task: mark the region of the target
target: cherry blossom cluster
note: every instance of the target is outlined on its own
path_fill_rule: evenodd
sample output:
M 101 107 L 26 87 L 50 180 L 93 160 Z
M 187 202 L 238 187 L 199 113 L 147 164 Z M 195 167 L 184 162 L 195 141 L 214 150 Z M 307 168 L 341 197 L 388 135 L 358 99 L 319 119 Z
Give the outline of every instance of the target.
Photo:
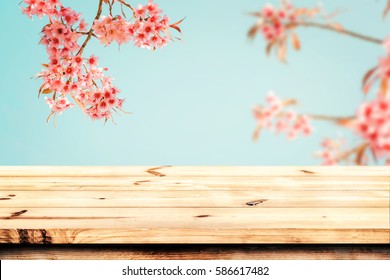
M 40 75 L 44 81 L 44 86 L 66 95 L 70 95 L 79 105 L 84 111 L 88 115 L 93 119 L 111 119 L 111 110 L 121 110 L 124 99 L 117 98 L 119 91 L 112 83 L 111 78 L 104 75 L 103 71 L 108 69 L 97 68 L 98 58 L 93 56 L 87 59 L 83 59 L 77 56 L 69 64 L 66 69 L 59 66 L 60 69 L 48 69 L 41 72 Z M 51 106 L 53 113 L 60 113 L 71 106 Z M 56 76 L 65 76 L 66 82 L 62 82 L 55 77 Z M 50 106 L 55 101 L 51 97 L 46 100 Z M 57 103 L 66 98 L 60 98 Z
M 309 116 L 300 114 L 290 110 L 285 110 L 286 106 L 292 105 L 296 102 L 293 100 L 282 100 L 272 92 L 270 92 L 267 97 L 267 106 L 262 106 L 258 105 L 253 108 L 253 113 L 255 118 L 257 122 L 257 129 L 255 133 L 255 138 L 257 138 L 257 134 L 260 129 L 264 128 L 275 132 L 276 133 L 282 133 L 287 135 L 288 139 L 294 139 L 300 135 L 308 136 L 314 131 L 311 125 Z
M 357 112 L 356 119 L 354 126 L 355 131 L 364 139 L 369 143 L 370 147 L 377 157 L 385 157 L 390 158 L 390 98 L 387 97 L 381 94 L 374 100 L 361 104 Z
M 52 0 L 48 1 L 44 0 L 24 0 L 24 3 L 27 4 L 27 7 L 23 8 L 22 12 L 31 18 L 31 17 L 35 15 L 41 18 L 44 16 L 51 16 L 58 17 L 59 15 L 58 7 L 61 7 L 61 2 L 58 0 Z
M 336 139 L 325 138 L 322 142 L 321 144 L 322 150 L 316 153 L 316 156 L 322 158 L 323 162 L 322 161 L 322 165 L 332 166 L 333 165 L 337 165 L 343 156 L 344 150 L 346 145 L 346 141 L 343 139 Z
M 284 62 L 286 61 L 287 45 L 290 38 L 292 46 L 295 50 L 300 50 L 301 46 L 299 37 L 295 30 L 298 26 L 308 24 L 309 20 L 318 15 L 321 10 L 319 7 L 311 8 L 299 8 L 294 6 L 287 0 L 282 0 L 279 9 L 270 4 L 267 4 L 258 12 L 250 14 L 259 19 L 250 29 L 248 33 L 249 38 L 255 38 L 259 33 L 262 34 L 266 42 L 266 53 L 270 54 L 272 50 L 275 50 L 279 59 Z
M 70 103 L 68 99 L 64 98 L 59 98 L 56 100 L 55 100 L 52 98 L 46 97 L 46 101 L 52 111 L 53 112 L 60 113 L 60 114 L 67 109 L 74 107 L 75 106 L 71 103 Z
M 325 165 L 334 165 L 343 161 L 348 162 L 354 162 L 359 165 L 368 164 L 370 159 L 367 153 L 371 151 L 375 160 L 384 158 L 390 165 L 390 37 L 383 40 L 348 30 L 331 20 L 342 11 L 336 11 L 326 16 L 321 7 L 315 8 L 298 8 L 293 6 L 287 1 L 281 0 L 281 5 L 278 9 L 268 4 L 263 7 L 260 12 L 251 14 L 258 18 L 258 22 L 249 30 L 248 37 L 253 38 L 261 32 L 266 42 L 266 53 L 270 54 L 275 49 L 279 60 L 286 62 L 287 42 L 291 37 L 292 46 L 298 51 L 301 47 L 300 42 L 295 29 L 302 26 L 330 31 L 379 45 L 383 45 L 386 51 L 386 55 L 380 58 L 378 64 L 367 72 L 363 79 L 363 91 L 367 94 L 373 87 L 378 91 L 373 100 L 364 102 L 358 109 L 356 115 L 341 117 L 317 115 L 310 115 L 312 119 L 327 121 L 353 131 L 360 136 L 361 141 L 358 146 L 347 149 L 343 141 L 327 139 L 322 143 L 323 151 L 317 153 Z M 291 126 L 286 124 L 285 120 L 297 114 L 293 112 L 283 112 L 283 101 L 272 96 L 267 107 L 256 106 L 254 110 L 255 116 L 259 123 L 255 135 L 263 127 L 275 130 L 277 132 L 286 132 L 290 139 L 298 134 L 290 130 Z M 303 117 L 301 128 L 307 126 L 305 135 L 310 133 L 311 127 Z M 390 11 L 390 0 L 388 0 L 384 15 Z M 315 16 L 319 20 L 313 20 Z
M 283 2 L 280 8 L 275 8 L 269 4 L 265 5 L 261 11 L 260 16 L 262 20 L 259 26 L 259 30 L 263 35 L 266 41 L 271 42 L 276 41 L 274 40 L 281 39 L 285 35 L 286 27 L 286 23 L 292 23 L 296 22 L 297 18 L 296 13 L 295 15 L 295 10 L 292 4 L 287 2 Z
M 84 56 L 83 52 L 89 40 L 93 37 L 98 37 L 103 44 L 108 45 L 114 40 L 121 44 L 134 40 L 136 46 L 152 48 L 163 47 L 170 39 L 167 29 L 170 27 L 168 18 L 160 16 L 162 12 L 152 0 L 145 6 L 140 5 L 136 10 L 127 4 L 134 16 L 135 22 L 131 23 L 120 16 L 111 16 L 113 1 L 100 0 L 98 13 L 92 28 L 87 31 L 87 23 L 82 19 L 80 14 L 68 7 L 64 7 L 59 0 L 23 0 L 26 6 L 22 8 L 22 12 L 28 16 L 48 17 L 49 21 L 43 28 L 40 43 L 45 46 L 49 58 L 47 63 L 43 64 L 44 69 L 36 76 L 43 79 L 43 83 L 39 90 L 39 94 L 52 95 L 45 99 L 51 110 L 49 117 L 58 115 L 75 105 L 68 100 L 72 99 L 91 119 L 112 119 L 112 112 L 122 111 L 124 99 L 118 97 L 119 90 L 112 83 L 112 79 L 104 74 L 107 69 L 98 66 L 98 57 L 92 55 L 88 57 Z M 103 7 L 103 2 L 110 6 L 110 16 L 103 17 L 99 20 Z M 179 22 L 170 26 L 179 31 Z M 86 37 L 83 43 L 79 43 L 82 37 Z M 123 0 L 115 2 L 125 4 Z
M 103 17 L 99 20 L 94 22 L 93 29 L 98 38 L 102 44 L 108 45 L 115 41 L 120 45 L 124 43 L 128 43 L 131 39 L 136 46 L 149 49 L 163 48 L 171 40 L 171 36 L 169 34 L 169 27 L 178 28 L 176 25 L 170 25 L 169 19 L 166 15 L 162 15 L 162 11 L 157 4 L 150 0 L 148 4 L 144 6 L 140 4 L 134 11 L 134 16 L 132 21 L 128 21 L 120 16 L 119 15 L 115 17 L 109 16 Z

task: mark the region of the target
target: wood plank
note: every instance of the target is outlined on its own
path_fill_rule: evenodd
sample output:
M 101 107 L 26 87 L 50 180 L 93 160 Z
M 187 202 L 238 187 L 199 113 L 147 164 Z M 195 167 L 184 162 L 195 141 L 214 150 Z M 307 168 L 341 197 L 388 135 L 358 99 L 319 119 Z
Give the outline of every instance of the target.
M 388 208 L 291 208 L 287 209 L 281 208 L 183 208 L 179 210 L 174 208 L 54 208 L 0 208 L 0 229 L 21 228 L 33 229 L 52 228 L 70 228 L 74 229 L 93 228 L 107 228 L 152 229 L 167 228 L 172 230 L 185 228 L 194 229 L 202 229 L 206 228 L 217 229 L 241 228 L 245 231 L 258 228 L 262 229 L 269 228 L 337 228 L 342 229 L 346 228 L 357 229 L 362 228 L 389 229 L 389 213 Z
M 0 191 L 0 208 L 22 207 L 33 208 L 115 208 L 186 208 L 190 207 L 197 208 L 241 208 L 250 207 L 275 208 L 377 208 L 389 206 L 388 191 L 298 191 L 294 190 L 286 191 L 276 191 L 272 190 L 256 191 L 178 191 L 116 191 L 112 189 L 103 191 L 90 191 L 80 190 L 76 192 L 70 191 Z
M 6 245 L 0 246 L 0 259 L 5 260 L 40 260 L 44 259 L 51 260 L 167 260 L 275 260 L 390 260 L 390 247 L 381 245 L 206 245 L 202 244 L 190 245 L 176 245 L 174 244 L 164 245 L 80 245 L 69 245 L 65 246 L 59 245 L 35 246 L 29 245 Z
M 135 244 L 186 243 L 241 243 L 309 243 L 345 243 L 390 244 L 390 167 L 182 167 L 0 167 L 0 243 L 75 244 L 130 243 Z
M 105 177 L 126 176 L 135 176 L 133 177 L 147 176 L 151 177 L 156 176 L 175 176 L 184 177 L 188 176 L 192 177 L 196 176 L 203 177 L 224 176 L 228 175 L 232 176 L 241 177 L 276 176 L 296 176 L 300 177 L 307 176 L 316 176 L 323 175 L 327 176 L 348 177 L 353 176 L 357 177 L 362 176 L 370 176 L 374 177 L 381 176 L 390 176 L 390 166 L 339 166 L 335 167 L 325 166 L 298 166 L 294 167 L 276 166 L 180 166 L 92 166 L 0 166 L 0 176 L 6 177 L 25 176 L 35 176 L 39 177 L 56 176 L 79 176 L 84 177 L 88 176 L 97 177 L 101 176 Z
M 144 179 L 148 182 L 169 182 L 173 183 L 177 182 L 184 182 L 188 183 L 199 182 L 206 182 L 223 184 L 227 182 L 231 182 L 237 184 L 241 184 L 256 183 L 260 181 L 275 182 L 314 182 L 326 179 L 335 182 L 344 182 L 348 181 L 357 182 L 361 180 L 365 182 L 372 182 L 389 183 L 390 176 L 379 176 L 375 177 L 367 176 L 347 177 L 327 176 L 308 177 L 289 176 L 276 176 L 240 177 L 226 175 L 228 176 L 214 176 L 210 177 L 204 176 L 197 176 L 177 177 L 171 176 L 157 177 L 153 177 L 153 180 L 148 180 L 148 176 L 139 176 L 135 177 L 131 176 L 97 177 L 87 176 L 83 177 L 73 176 L 47 176 L 43 177 L 33 176 L 0 177 L 1 184 L 41 183 L 67 183 L 90 184 L 109 184 L 110 182 L 113 184 L 129 184 L 138 182 Z
M 355 190 L 367 191 L 374 190 L 383 190 L 388 191 L 390 187 L 390 177 L 342 177 L 338 178 L 328 177 L 274 177 L 244 178 L 236 177 L 188 177 L 184 178 L 160 177 L 156 177 L 150 180 L 144 177 L 133 178 L 119 177 L 120 178 L 102 177 L 91 178 L 87 177 L 73 178 L 60 177 L 44 178 L 38 177 L 32 182 L 27 179 L 32 177 L 0 178 L 0 191 L 24 190 L 31 191 L 56 190 L 68 190 L 72 191 L 79 190 L 115 190 L 119 191 L 126 190 L 162 190 L 166 191 L 181 190 L 210 190 L 214 191 L 223 190 L 305 190 L 340 190 L 344 191 Z
M 114 228 L 110 229 L 98 228 L 70 229 L 51 229 L 49 226 L 44 229 L 8 229 L 0 230 L 0 244 L 117 244 L 388 244 L 390 243 L 389 230 L 381 228 L 343 228 L 333 228 L 329 229 L 321 228 L 295 228 L 235 229 L 218 229 L 214 228 L 192 229 L 187 229 L 183 228 L 174 230 L 165 228 L 151 229 L 136 229 Z

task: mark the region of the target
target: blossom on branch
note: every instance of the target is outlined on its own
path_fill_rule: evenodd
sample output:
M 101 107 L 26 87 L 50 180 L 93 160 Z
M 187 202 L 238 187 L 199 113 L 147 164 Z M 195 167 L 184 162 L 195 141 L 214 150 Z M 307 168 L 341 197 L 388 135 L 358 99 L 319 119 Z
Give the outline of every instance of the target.
M 253 137 L 255 140 L 259 138 L 260 130 L 263 129 L 267 129 L 276 133 L 282 133 L 286 135 L 288 139 L 292 140 L 300 135 L 309 136 L 313 132 L 313 128 L 309 116 L 301 114 L 298 114 L 294 111 L 290 110 L 286 110 L 286 107 L 296 104 L 296 101 L 291 99 L 287 100 L 282 100 L 272 92 L 270 92 L 267 97 L 267 106 L 256 105 L 253 109 L 253 113 L 256 120 L 257 124 Z
M 51 0 L 47 1 L 43 0 L 24 0 L 24 3 L 28 6 L 22 9 L 23 14 L 26 14 L 28 17 L 37 16 L 41 19 L 43 16 L 54 17 L 58 17 L 59 13 L 58 8 L 62 6 L 61 2 L 58 0 Z
M 287 1 L 281 1 L 281 7 L 275 8 L 269 4 L 264 6 L 261 11 L 251 14 L 258 18 L 258 22 L 251 28 L 248 34 L 250 38 L 254 38 L 257 34 L 261 33 L 266 41 L 266 51 L 268 55 L 275 49 L 280 60 L 285 62 L 287 49 L 287 41 L 291 38 L 292 44 L 295 49 L 299 50 L 301 46 L 298 36 L 295 30 L 299 27 L 311 27 L 334 32 L 379 45 L 383 45 L 386 50 L 386 55 L 380 58 L 378 65 L 367 72 L 363 79 L 363 92 L 367 94 L 375 84 L 379 84 L 376 97 L 372 100 L 363 102 L 353 117 L 337 117 L 311 114 L 305 117 L 317 120 L 327 121 L 352 131 L 361 138 L 361 143 L 355 147 L 348 149 L 343 141 L 326 139 L 322 144 L 323 151 L 317 153 L 325 165 L 334 165 L 343 162 L 353 162 L 358 165 L 368 164 L 371 158 L 375 160 L 383 159 L 390 165 L 390 98 L 389 94 L 390 76 L 390 38 L 383 40 L 347 30 L 340 25 L 329 20 L 339 13 L 325 16 L 320 9 L 296 8 Z M 287 104 L 276 98 L 268 107 L 257 106 L 254 111 L 258 124 L 255 134 L 257 138 L 261 128 L 268 128 L 277 131 L 288 131 L 288 135 L 296 136 L 287 128 L 292 127 L 285 124 L 284 118 L 289 114 L 284 113 L 282 109 Z M 301 118 L 302 127 L 311 128 L 305 118 Z M 390 0 L 386 6 L 385 15 L 390 9 Z M 319 17 L 322 21 L 314 20 Z
M 279 8 L 275 8 L 269 4 L 265 5 L 259 12 L 249 14 L 254 16 L 258 19 L 255 25 L 252 26 L 248 32 L 249 38 L 255 38 L 260 32 L 266 40 L 266 53 L 269 55 L 274 49 L 280 60 L 285 63 L 286 59 L 288 40 L 291 39 L 291 43 L 294 49 L 300 50 L 301 46 L 300 40 L 296 31 L 298 27 L 313 28 L 330 31 L 362 40 L 377 44 L 381 44 L 382 40 L 354 32 L 346 29 L 332 19 L 344 10 L 335 11 L 331 14 L 325 14 L 320 7 L 308 8 L 300 8 L 293 6 L 288 0 L 282 1 Z
M 134 21 L 132 22 L 126 20 L 119 16 L 113 17 L 111 16 L 103 17 L 99 20 L 95 21 L 93 27 L 94 32 L 102 44 L 108 45 L 115 40 L 119 45 L 133 40 L 136 46 L 149 49 L 161 48 L 167 45 L 172 39 L 169 33 L 169 29 L 172 27 L 177 29 L 177 23 L 172 26 L 170 25 L 168 16 L 162 15 L 162 11 L 157 4 L 150 0 L 148 4 L 144 6 L 140 4 L 133 12 Z
M 323 161 L 322 165 L 326 165 L 328 166 L 333 165 L 337 165 L 338 164 L 340 160 L 340 156 L 343 152 L 342 150 L 345 145 L 345 140 L 341 139 L 335 140 L 327 138 L 325 138 L 322 142 L 321 144 L 322 150 L 316 153 L 315 155 L 323 159 Z
M 363 143 L 352 148 L 348 148 L 347 144 L 345 139 L 333 139 L 325 138 L 321 144 L 322 150 L 315 153 L 315 157 L 316 156 L 323 159 L 322 165 L 337 165 L 343 163 L 349 164 L 364 165 L 369 165 L 369 157 L 366 152 L 369 147 L 369 143 Z
M 173 28 L 181 33 L 179 25 L 182 21 L 170 24 L 168 17 L 161 15 L 162 10 L 151 0 L 145 6 L 139 5 L 137 9 L 133 9 L 131 5 L 123 0 L 110 1 L 106 0 L 100 0 L 97 13 L 91 29 L 87 30 L 88 25 L 79 13 L 68 7 L 64 7 L 60 0 L 24 0 L 25 6 L 21 11 L 29 17 L 35 16 L 42 17 L 46 15 L 49 21 L 43 28 L 40 43 L 46 47 L 49 61 L 43 65 L 44 69 L 36 76 L 43 79 L 43 83 L 39 90 L 39 94 L 52 95 L 46 99 L 51 111 L 49 118 L 74 106 L 67 99 L 71 98 L 92 119 L 112 119 L 112 112 L 122 111 L 124 99 L 118 97 L 119 90 L 113 84 L 111 78 L 105 75 L 107 68 L 98 67 L 98 57 L 92 55 L 88 57 L 83 55 L 86 46 L 92 37 L 97 37 L 103 45 L 108 45 L 115 40 L 119 44 L 129 43 L 132 39 L 135 46 L 153 49 L 164 47 L 172 38 L 167 29 Z M 129 8 L 133 16 L 129 20 L 121 16 L 112 14 L 112 6 L 116 2 Z M 108 5 L 110 16 L 101 16 L 103 10 L 103 3 Z M 83 43 L 78 42 L 85 36 Z M 126 14 L 122 11 L 123 16 Z
M 60 114 L 64 111 L 69 108 L 71 108 L 75 105 L 71 103 L 70 103 L 68 99 L 66 98 L 59 98 L 56 100 L 46 97 L 46 101 L 52 111 L 52 113 L 60 113 Z
M 95 34 L 101 43 L 107 46 L 108 45 L 115 41 L 120 45 L 124 43 L 128 43 L 131 39 L 130 33 L 128 31 L 130 27 L 130 23 L 126 20 L 119 16 L 115 17 L 117 18 L 113 18 L 110 16 L 103 16 L 99 21 L 95 21 L 93 25 L 94 34 Z
M 269 4 L 265 5 L 260 12 L 250 13 L 258 19 L 257 23 L 248 31 L 249 38 L 253 39 L 257 34 L 261 33 L 266 41 L 266 53 L 269 55 L 273 49 L 275 49 L 280 60 L 284 62 L 286 59 L 288 41 L 291 37 L 291 43 L 294 49 L 298 50 L 302 47 L 298 36 L 295 30 L 298 26 L 300 24 L 314 17 L 320 12 L 320 8 L 314 8 L 310 9 L 306 8 L 297 8 L 288 1 L 282 1 L 280 7 L 276 8 Z

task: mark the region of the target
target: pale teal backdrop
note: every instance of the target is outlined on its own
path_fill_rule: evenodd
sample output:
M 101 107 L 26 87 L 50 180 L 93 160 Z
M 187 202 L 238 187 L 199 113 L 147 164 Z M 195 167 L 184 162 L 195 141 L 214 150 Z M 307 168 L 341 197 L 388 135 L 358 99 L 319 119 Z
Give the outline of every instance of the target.
M 57 119 L 57 127 L 45 124 L 49 110 L 43 98 L 37 100 L 37 91 L 42 81 L 30 79 L 47 59 L 44 47 L 38 44 L 40 30 L 44 23 L 38 19 L 30 20 L 21 13 L 17 1 L 6 0 L 1 2 L 0 36 L 0 165 L 160 165 L 164 164 L 183 165 L 313 165 L 321 162 L 312 156 L 324 136 L 336 138 L 342 134 L 353 142 L 358 139 L 333 126 L 316 122 L 316 132 L 311 138 L 303 138 L 290 142 L 266 132 L 258 143 L 252 143 L 251 135 L 255 125 L 250 109 L 253 104 L 263 102 L 266 92 L 272 89 L 284 98 L 295 97 L 301 101 L 300 109 L 310 112 L 339 115 L 351 115 L 362 100 L 361 79 L 366 70 L 375 65 L 378 57 L 385 51 L 379 46 L 324 31 L 309 29 L 299 31 L 303 46 L 302 52 L 288 54 L 288 65 L 283 65 L 274 58 L 266 58 L 264 54 L 264 42 L 258 38 L 254 43 L 247 40 L 246 33 L 254 19 L 244 14 L 258 9 L 267 1 L 254 0 L 242 1 L 220 0 L 157 0 L 172 20 L 186 19 L 182 25 L 184 39 L 154 53 L 128 45 L 118 48 L 116 44 L 106 47 L 95 42 L 88 46 L 84 54 L 92 53 L 99 56 L 101 65 L 107 66 L 126 99 L 125 108 L 134 115 L 115 116 L 116 124 L 89 121 L 78 109 L 69 110 Z M 351 8 L 336 20 L 350 29 L 381 38 L 389 33 L 389 21 L 381 18 L 386 0 L 322 1 L 329 11 L 342 7 Z M 89 22 L 94 16 L 98 0 L 71 1 L 63 0 L 64 4 L 81 11 Z M 319 1 L 294 1 L 299 5 L 315 5 Z

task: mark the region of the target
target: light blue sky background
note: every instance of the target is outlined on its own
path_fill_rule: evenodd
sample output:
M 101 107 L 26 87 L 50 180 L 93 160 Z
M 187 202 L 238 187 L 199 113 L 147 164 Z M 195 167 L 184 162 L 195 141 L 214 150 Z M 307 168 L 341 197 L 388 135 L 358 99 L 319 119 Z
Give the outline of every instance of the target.
M 77 109 L 69 110 L 57 119 L 57 127 L 45 124 L 49 110 L 43 98 L 37 100 L 37 91 L 42 81 L 29 78 L 41 69 L 40 64 L 47 61 L 44 48 L 38 44 L 40 30 L 44 23 L 38 19 L 30 20 L 20 13 L 18 1 L 2 1 L 0 23 L 0 165 L 160 165 L 164 164 L 183 165 L 315 165 L 321 162 L 312 156 L 324 136 L 337 137 L 342 131 L 331 125 L 316 123 L 316 133 L 310 138 L 302 138 L 289 143 L 283 138 L 265 132 L 258 143 L 252 143 L 251 135 L 255 125 L 250 109 L 253 104 L 263 102 L 266 93 L 272 89 L 284 98 L 293 97 L 301 100 L 300 110 L 335 115 L 351 115 L 363 98 L 360 89 L 362 74 L 375 64 L 383 51 L 381 47 L 324 31 L 312 30 L 299 30 L 304 49 L 299 53 L 290 52 L 287 65 L 280 64 L 275 57 L 265 58 L 264 43 L 259 37 L 255 42 L 247 42 L 246 32 L 255 20 L 244 13 L 259 9 L 266 1 L 254 0 L 241 1 L 223 0 L 157 0 L 172 20 L 187 19 L 183 22 L 184 42 L 176 42 L 154 53 L 128 45 L 122 46 L 119 52 L 116 44 L 106 47 L 96 43 L 89 44 L 85 53 L 99 55 L 101 65 L 107 66 L 126 99 L 125 108 L 134 115 L 116 116 L 117 125 L 92 122 Z M 352 8 L 336 20 L 350 29 L 381 38 L 386 37 L 389 22 L 381 19 L 385 0 L 363 0 L 325 1 L 328 11 L 341 7 Z M 64 4 L 81 11 L 89 22 L 94 16 L 97 0 L 72 1 L 63 0 Z M 317 1 L 294 1 L 298 5 L 315 5 Z M 351 137 L 352 144 L 358 138 Z

